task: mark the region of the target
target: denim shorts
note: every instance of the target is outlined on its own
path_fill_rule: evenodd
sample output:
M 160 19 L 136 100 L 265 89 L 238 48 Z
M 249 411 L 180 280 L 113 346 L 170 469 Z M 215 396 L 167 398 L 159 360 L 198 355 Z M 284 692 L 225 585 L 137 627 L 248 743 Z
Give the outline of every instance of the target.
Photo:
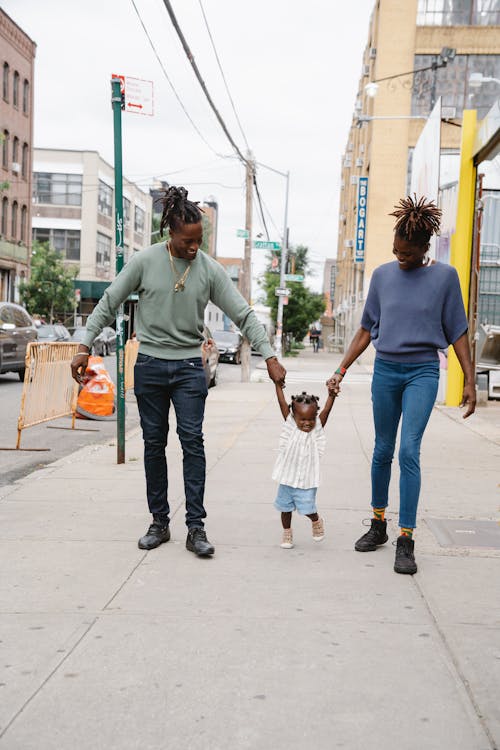
M 316 505 L 316 499 L 317 487 L 305 489 L 301 488 L 296 488 L 286 485 L 280 484 L 278 490 L 274 505 L 277 510 L 281 512 L 291 512 L 295 510 L 300 514 L 305 515 L 313 514 L 317 512 Z

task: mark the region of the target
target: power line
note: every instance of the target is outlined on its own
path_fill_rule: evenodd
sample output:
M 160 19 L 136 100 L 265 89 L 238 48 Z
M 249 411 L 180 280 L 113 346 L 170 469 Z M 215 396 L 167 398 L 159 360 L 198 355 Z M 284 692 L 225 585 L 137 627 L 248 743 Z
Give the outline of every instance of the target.
M 247 160 L 243 155 L 229 132 L 225 123 L 214 103 L 209 93 L 205 83 L 196 64 L 192 53 L 175 16 L 170 0 L 163 0 L 165 6 L 169 15 L 175 30 L 180 40 L 186 55 L 192 67 L 198 81 L 215 115 L 225 134 L 241 161 L 246 164 Z
M 248 151 L 250 148 L 233 100 L 232 96 L 230 92 L 222 66 L 208 22 L 203 6 L 202 0 L 198 0 L 207 30 L 218 65 L 233 111 Z
M 269 234 L 264 214 L 262 205 L 261 198 L 255 174 L 253 176 L 253 183 L 257 197 L 261 217 L 267 240 L 269 240 Z
M 134 0 L 131 0 L 133 6 L 149 42 L 158 61 L 164 75 L 170 86 L 182 109 L 195 131 L 211 151 L 218 156 L 221 156 L 205 138 L 191 117 L 175 88 L 162 62 L 144 23 L 138 10 Z

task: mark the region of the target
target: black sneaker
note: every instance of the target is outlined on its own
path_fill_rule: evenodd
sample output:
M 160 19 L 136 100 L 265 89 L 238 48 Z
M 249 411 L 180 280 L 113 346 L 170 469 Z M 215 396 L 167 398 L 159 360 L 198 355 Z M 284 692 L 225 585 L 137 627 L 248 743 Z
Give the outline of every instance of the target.
M 150 526 L 145 535 L 138 540 L 138 547 L 141 549 L 148 550 L 153 549 L 170 540 L 170 534 L 169 525 L 163 525 L 155 521 Z
M 412 575 L 417 572 L 417 566 L 414 555 L 414 540 L 406 536 L 402 535 L 397 538 L 394 571 L 401 574 L 407 574 Z
M 361 552 L 374 551 L 379 546 L 387 542 L 388 538 L 386 531 L 387 527 L 387 522 L 374 518 L 371 521 L 371 526 L 368 532 L 358 539 L 355 544 L 355 550 Z
M 207 540 L 206 531 L 202 528 L 195 527 L 189 529 L 188 532 L 186 542 L 186 549 L 195 553 L 196 555 L 204 557 L 213 555 L 215 551 L 214 546 Z

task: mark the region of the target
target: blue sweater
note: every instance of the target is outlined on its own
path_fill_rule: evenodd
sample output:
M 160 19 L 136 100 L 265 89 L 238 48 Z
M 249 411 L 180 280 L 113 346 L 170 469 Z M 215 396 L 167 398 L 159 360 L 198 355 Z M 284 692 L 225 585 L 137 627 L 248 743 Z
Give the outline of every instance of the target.
M 378 267 L 373 274 L 360 325 L 369 332 L 378 357 L 387 361 L 411 363 L 425 362 L 438 359 L 437 350 L 454 343 L 467 331 L 468 323 L 465 312 L 457 272 L 453 267 L 439 262 L 411 270 L 401 270 L 396 260 Z

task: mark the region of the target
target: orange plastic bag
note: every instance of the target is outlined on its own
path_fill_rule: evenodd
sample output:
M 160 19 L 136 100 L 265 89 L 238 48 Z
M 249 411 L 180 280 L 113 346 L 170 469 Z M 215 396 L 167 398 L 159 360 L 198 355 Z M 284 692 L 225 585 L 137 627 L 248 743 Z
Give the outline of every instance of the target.
M 110 376 L 103 363 L 103 357 L 91 356 L 88 361 L 88 365 L 84 377 L 84 383 L 78 397 L 77 406 L 77 416 L 81 418 L 91 418 L 101 419 L 104 417 L 110 417 L 115 412 L 115 386 Z

